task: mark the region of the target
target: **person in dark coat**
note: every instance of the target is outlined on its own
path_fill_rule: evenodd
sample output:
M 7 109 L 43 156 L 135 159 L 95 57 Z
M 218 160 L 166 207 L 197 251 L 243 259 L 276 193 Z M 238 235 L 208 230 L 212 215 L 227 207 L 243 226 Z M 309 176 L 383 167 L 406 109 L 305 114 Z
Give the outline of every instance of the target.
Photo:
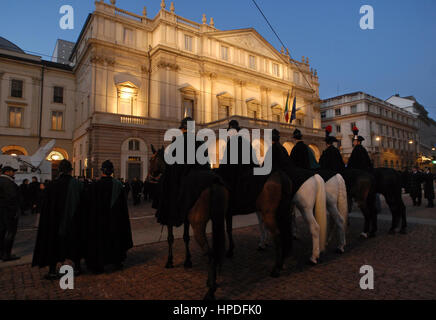
M 409 168 L 405 166 L 404 171 L 401 172 L 401 176 L 402 186 L 404 188 L 404 192 L 406 193 L 410 193 L 410 177 L 411 173 Z
M 5 262 L 19 259 L 21 257 L 11 254 L 15 237 L 17 231 L 18 219 L 20 211 L 20 199 L 18 187 L 14 181 L 14 175 L 17 170 L 9 166 L 6 166 L 1 168 L 0 183 L 0 258 Z
M 434 207 L 434 203 L 433 202 L 435 197 L 434 186 L 435 175 L 430 171 L 430 168 L 426 168 L 426 170 L 423 176 L 424 184 L 424 197 L 428 200 L 428 204 L 427 206 L 428 208 L 432 208 Z
M 421 206 L 422 198 L 422 187 L 423 177 L 422 173 L 417 169 L 419 168 L 415 166 L 414 168 L 413 166 L 412 172 L 410 176 L 410 195 L 412 199 L 414 207 L 415 206 Z
M 127 251 L 133 247 L 133 243 L 127 202 L 122 183 L 116 179 L 112 178 L 114 171 L 114 167 L 111 161 L 107 160 L 102 164 L 101 171 L 101 178 L 96 183 L 92 185 L 90 191 L 93 201 L 88 217 L 87 230 L 87 250 L 85 258 L 88 269 L 96 273 L 103 273 L 106 265 L 114 265 L 118 269 L 122 268 L 127 255 Z
M 319 162 L 321 169 L 334 171 L 336 173 L 341 173 L 345 169 L 345 165 L 342 157 L 339 150 L 332 144 L 335 142 L 340 142 L 334 136 L 330 136 L 331 130 L 331 126 L 326 126 L 326 137 L 325 142 L 326 140 L 327 148 L 323 152 L 320 158 Z
M 19 191 L 21 200 L 21 210 L 23 214 L 24 216 L 28 210 L 31 209 L 31 197 L 29 185 L 29 181 L 28 179 L 24 179 L 22 183 L 19 187 Z
M 133 203 L 135 206 L 139 204 L 141 195 L 142 185 L 141 181 L 140 181 L 135 177 L 132 182 L 131 185 L 133 199 Z
M 62 263 L 67 259 L 73 261 L 76 276 L 80 271 L 80 261 L 83 255 L 83 250 L 84 236 L 82 223 L 84 207 L 83 198 L 84 184 L 71 176 L 73 168 L 69 161 L 64 159 L 59 163 L 59 177 L 47 186 L 46 190 L 46 194 L 42 204 L 37 236 L 33 257 L 32 266 L 37 266 L 41 268 L 49 266 L 49 271 L 45 278 L 49 280 L 57 279 L 61 276 L 57 271 L 57 264 Z
M 272 164 L 272 168 L 271 173 L 276 171 L 281 170 L 285 172 L 292 164 L 287 151 L 280 142 L 280 132 L 276 129 L 272 129 L 272 145 L 267 152 L 265 158 L 269 158 L 269 153 L 271 153 Z
M 353 139 L 353 150 L 347 164 L 347 168 L 351 169 L 355 169 L 362 170 L 372 173 L 373 169 L 373 165 L 366 149 L 362 145 L 362 141 L 366 140 L 362 136 L 358 136 L 359 131 L 356 126 L 353 129 L 354 136 Z
M 31 213 L 34 214 L 36 213 L 37 205 L 39 196 L 40 188 L 40 183 L 38 182 L 38 178 L 34 176 L 33 178 L 32 176 L 32 181 L 29 185 L 29 195 L 31 203 Z
M 312 169 L 317 169 L 320 167 L 316 160 L 314 155 L 312 151 L 310 150 L 309 146 L 304 143 L 302 139 L 303 137 L 301 132 L 298 128 L 293 132 L 293 136 L 297 142 L 291 152 L 290 157 L 294 165 L 300 168 L 309 170 Z

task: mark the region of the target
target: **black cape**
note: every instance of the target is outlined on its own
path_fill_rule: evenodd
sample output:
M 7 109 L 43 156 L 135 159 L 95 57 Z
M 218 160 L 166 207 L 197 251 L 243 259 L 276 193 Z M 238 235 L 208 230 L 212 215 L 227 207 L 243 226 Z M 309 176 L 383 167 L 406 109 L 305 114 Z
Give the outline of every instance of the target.
M 77 262 L 83 255 L 83 247 L 85 235 L 83 231 L 84 207 L 83 198 L 84 184 L 69 175 L 61 175 L 59 178 L 47 186 L 44 199 L 42 200 L 42 204 L 39 224 L 37 238 L 33 257 L 32 266 L 45 267 L 69 259 Z
M 345 168 L 345 165 L 342 157 L 339 150 L 335 147 L 331 145 L 326 149 L 324 150 L 320 158 L 319 162 L 321 169 L 334 171 L 334 172 L 338 173 L 342 172 Z
M 319 164 L 317 162 L 313 153 L 309 148 L 303 141 L 299 141 L 294 147 L 291 152 L 290 157 L 291 161 L 295 164 L 294 165 L 300 168 L 309 170 L 312 169 L 317 169 L 319 168 Z
M 431 200 L 435 198 L 434 185 L 434 183 L 435 177 L 433 173 L 429 172 L 430 173 L 425 173 L 423 174 L 424 186 L 424 197 L 427 199 Z
M 86 257 L 86 261 L 88 268 L 95 271 L 99 271 L 103 269 L 105 265 L 112 264 L 119 264 L 125 260 L 127 251 L 133 247 L 133 243 L 126 196 L 122 183 L 117 180 L 110 177 L 103 177 L 98 181 L 90 186 L 90 191 L 93 202 L 88 218 L 87 238 L 88 242 Z
M 362 145 L 356 145 L 354 148 L 348 161 L 347 167 L 348 169 L 352 169 L 363 170 L 368 172 L 372 172 L 373 168 L 373 166 L 367 151 Z

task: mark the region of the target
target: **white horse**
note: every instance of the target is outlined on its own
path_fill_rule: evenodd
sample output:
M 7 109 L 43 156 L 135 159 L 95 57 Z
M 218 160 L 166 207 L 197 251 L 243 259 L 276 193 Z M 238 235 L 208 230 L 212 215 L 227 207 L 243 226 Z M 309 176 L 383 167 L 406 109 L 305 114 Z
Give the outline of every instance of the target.
M 294 207 L 297 207 L 309 224 L 313 240 L 312 243 L 313 244 L 312 253 L 310 260 L 313 264 L 317 264 L 320 256 L 320 252 L 324 251 L 326 246 L 327 227 L 326 204 L 326 199 L 325 184 L 322 178 L 317 173 L 303 183 L 294 196 L 292 202 Z M 260 248 L 264 247 L 267 239 L 267 235 L 265 231 L 261 217 L 257 214 L 258 219 L 261 232 L 261 242 L 259 245 Z
M 337 227 L 339 242 L 338 251 L 343 252 L 346 243 L 345 236 L 346 221 L 348 213 L 346 188 L 345 183 L 341 175 L 338 174 L 329 179 L 326 184 L 319 175 L 315 175 L 304 183 L 297 192 L 293 199 L 293 234 L 296 238 L 295 207 L 298 208 L 303 217 L 309 225 L 312 238 L 313 249 L 310 260 L 314 265 L 318 262 L 320 251 L 324 251 L 327 243 L 326 239 L 327 233 L 327 217 L 326 213 L 328 209 L 331 222 L 330 224 L 329 241 L 332 235 L 331 229 L 335 224 Z M 261 238 L 259 244 L 259 249 L 264 249 L 268 240 L 268 234 L 259 215 L 258 216 Z

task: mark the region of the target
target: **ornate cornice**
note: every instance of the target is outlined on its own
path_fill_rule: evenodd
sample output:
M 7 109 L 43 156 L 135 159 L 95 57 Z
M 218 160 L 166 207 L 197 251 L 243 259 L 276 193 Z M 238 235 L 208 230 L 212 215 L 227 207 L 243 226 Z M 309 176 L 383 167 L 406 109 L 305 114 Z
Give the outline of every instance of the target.
M 157 67 L 160 69 L 163 68 L 167 68 L 173 71 L 178 71 L 180 68 L 177 64 L 164 61 L 165 60 L 162 60 L 157 63 Z

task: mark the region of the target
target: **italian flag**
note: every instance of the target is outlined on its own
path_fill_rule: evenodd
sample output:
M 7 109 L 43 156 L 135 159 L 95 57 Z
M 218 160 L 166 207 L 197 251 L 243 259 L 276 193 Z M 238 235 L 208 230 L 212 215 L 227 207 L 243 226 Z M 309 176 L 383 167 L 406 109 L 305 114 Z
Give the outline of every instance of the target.
M 289 121 L 289 89 L 288 92 L 286 103 L 284 114 L 285 120 L 287 124 Z

